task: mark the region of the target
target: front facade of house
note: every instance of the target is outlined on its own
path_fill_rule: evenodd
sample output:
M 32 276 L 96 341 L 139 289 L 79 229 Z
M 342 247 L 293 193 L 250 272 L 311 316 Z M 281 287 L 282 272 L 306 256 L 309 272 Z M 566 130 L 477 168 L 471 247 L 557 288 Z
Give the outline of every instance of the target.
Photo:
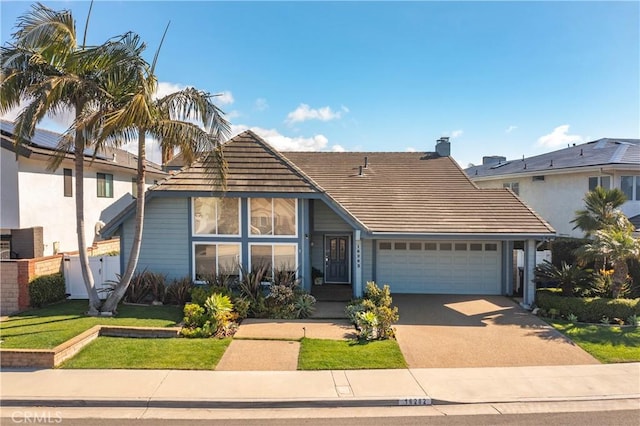
M 13 123 L 1 120 L 2 140 L 0 160 L 2 189 L 0 193 L 0 224 L 3 242 L 3 257 L 23 257 L 17 244 L 11 247 L 12 236 L 17 234 L 15 230 L 37 227 L 42 227 L 43 256 L 64 252 L 78 251 L 77 242 L 75 212 L 75 165 L 71 155 L 64 159 L 56 170 L 48 170 L 49 161 L 53 157 L 55 148 L 61 135 L 48 131 L 37 129 L 31 141 L 21 150 L 21 154 L 16 158 L 13 134 Z M 112 150 L 106 155 L 100 154 L 93 161 L 89 154 L 85 160 L 84 179 L 85 237 L 89 245 L 100 238 L 97 230 L 112 219 L 133 200 L 137 162 L 136 156 L 118 149 Z M 150 168 L 147 181 L 149 185 L 167 175 L 158 166 Z
M 476 187 L 448 155 L 409 153 L 362 153 L 278 152 L 248 130 L 235 137 L 223 146 L 229 169 L 225 193 L 218 189 L 201 163 L 185 168 L 149 191 L 140 258 L 138 268 L 166 274 L 169 279 L 189 276 L 196 280 L 203 279 L 209 274 L 226 273 L 236 274 L 267 263 L 271 268 L 297 271 L 305 289 L 312 288 L 312 270 L 321 271 L 323 284 L 350 285 L 354 296 L 360 296 L 367 281 L 389 284 L 393 293 L 512 294 L 513 246 L 519 243 L 527 248 L 527 275 L 531 280 L 537 243 L 554 236 L 554 230 L 508 190 L 482 190 Z M 130 250 L 134 225 L 132 205 L 104 228 L 104 235 L 120 235 L 124 262 Z M 524 295 L 526 304 L 532 303 L 534 288 L 530 285 Z
M 533 157 L 508 161 L 503 157 L 486 157 L 483 165 L 465 169 L 471 179 L 481 188 L 510 188 L 555 228 L 559 236 L 566 237 L 581 238 L 585 235 L 571 223 L 575 216 L 576 211 L 584 208 L 584 196 L 598 185 L 607 189 L 620 188 L 625 194 L 628 200 L 620 208 L 640 229 L 640 139 L 602 139 Z

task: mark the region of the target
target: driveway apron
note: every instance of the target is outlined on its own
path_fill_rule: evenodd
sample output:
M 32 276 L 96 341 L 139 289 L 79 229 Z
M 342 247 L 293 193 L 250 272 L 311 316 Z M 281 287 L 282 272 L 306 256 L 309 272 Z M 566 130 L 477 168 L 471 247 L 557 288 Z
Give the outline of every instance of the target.
M 393 302 L 399 308 L 400 320 L 396 326 L 397 340 L 410 368 L 491 367 L 564 365 L 599 364 L 597 360 L 547 324 L 506 297 L 498 296 L 425 295 L 394 294 Z

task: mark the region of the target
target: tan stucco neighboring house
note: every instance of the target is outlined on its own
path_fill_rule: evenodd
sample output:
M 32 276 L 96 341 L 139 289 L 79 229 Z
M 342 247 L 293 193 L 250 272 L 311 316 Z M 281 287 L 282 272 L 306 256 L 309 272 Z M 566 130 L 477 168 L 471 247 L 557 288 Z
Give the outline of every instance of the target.
M 76 197 L 74 160 L 72 153 L 66 155 L 59 167 L 54 171 L 47 168 L 62 135 L 38 128 L 29 142 L 20 148 L 20 155 L 16 156 L 12 121 L 0 120 L 1 141 L 0 158 L 1 175 L 0 204 L 0 225 L 2 240 L 2 254 L 4 258 L 24 258 L 46 256 L 64 252 L 73 252 L 77 250 L 75 202 Z M 137 156 L 121 149 L 109 149 L 95 153 L 88 148 L 85 152 L 84 185 L 85 235 L 88 246 L 100 238 L 98 231 L 133 200 L 132 194 L 136 191 L 134 181 L 137 174 Z M 147 186 L 152 185 L 166 176 L 158 164 L 147 162 Z
M 195 280 L 207 275 L 222 272 L 235 275 L 260 264 L 296 271 L 305 289 L 311 290 L 313 269 L 322 271 L 322 283 L 351 287 L 353 296 L 360 297 L 368 280 L 389 285 L 393 293 L 513 294 L 513 252 L 515 243 L 525 247 L 525 273 L 524 304 L 532 305 L 535 291 L 533 280 L 536 248 L 540 242 L 555 236 L 553 228 L 511 192 L 502 188 L 482 189 L 477 187 L 450 156 L 450 145 L 447 139 L 438 140 L 435 152 L 279 152 L 250 130 L 234 137 L 222 146 L 229 171 L 225 192 L 215 184 L 204 162 L 197 162 L 178 171 L 148 191 L 143 237 L 138 268 L 165 274 L 170 279 L 188 276 Z M 126 259 L 131 248 L 136 206 L 132 204 L 102 230 L 103 236 L 120 235 L 122 259 Z
M 499 156 L 487 156 L 483 158 L 483 164 L 465 169 L 471 179 L 481 188 L 509 188 L 551 224 L 556 230 L 559 237 L 583 238 L 583 233 L 571 223 L 577 210 L 584 208 L 584 200 L 585 194 L 599 185 L 607 189 L 618 188 L 625 193 L 628 199 L 620 208 L 627 215 L 637 228 L 640 228 L 640 139 L 628 139 L 604 138 L 594 141 L 570 146 L 566 148 L 536 156 L 512 160 Z

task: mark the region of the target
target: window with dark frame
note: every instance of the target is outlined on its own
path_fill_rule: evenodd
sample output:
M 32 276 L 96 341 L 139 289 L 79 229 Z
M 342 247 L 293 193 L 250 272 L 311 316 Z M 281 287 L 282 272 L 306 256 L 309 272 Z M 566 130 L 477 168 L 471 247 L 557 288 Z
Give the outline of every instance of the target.
M 64 197 L 72 197 L 73 195 L 72 169 L 63 168 L 64 192 Z
M 105 173 L 97 173 L 97 197 L 102 198 L 113 198 L 113 175 Z

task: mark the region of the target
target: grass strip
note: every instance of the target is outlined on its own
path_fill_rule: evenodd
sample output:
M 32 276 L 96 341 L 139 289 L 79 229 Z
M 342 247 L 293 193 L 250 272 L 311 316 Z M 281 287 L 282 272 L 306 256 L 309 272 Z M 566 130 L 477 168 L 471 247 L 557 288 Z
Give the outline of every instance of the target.
M 564 321 L 554 320 L 547 320 L 551 325 L 601 362 L 605 363 L 636 362 L 640 361 L 640 327 L 628 327 L 610 326 L 591 324 L 576 324 Z
M 352 340 L 332 340 L 303 338 L 301 344 L 298 365 L 298 370 L 324 370 L 331 369 L 335 370 L 354 369 L 387 369 L 406 368 L 407 365 L 396 340 L 386 340 L 363 342 Z
M 210 370 L 214 369 L 230 343 L 232 339 L 217 339 L 157 338 L 153 339 L 109 337 L 99 337 L 84 348 L 74 357 L 62 364 L 60 368 L 71 369 L 167 369 L 190 370 Z
M 118 309 L 118 315 L 114 317 L 89 317 L 84 314 L 89 304 L 86 300 L 71 300 L 57 304 L 24 312 L 10 317 L 4 321 L 0 322 L 0 330 L 1 348 L 44 349 L 50 349 L 72 338 L 95 325 L 166 327 L 176 326 L 182 319 L 182 309 L 176 306 L 144 306 L 120 305 Z

